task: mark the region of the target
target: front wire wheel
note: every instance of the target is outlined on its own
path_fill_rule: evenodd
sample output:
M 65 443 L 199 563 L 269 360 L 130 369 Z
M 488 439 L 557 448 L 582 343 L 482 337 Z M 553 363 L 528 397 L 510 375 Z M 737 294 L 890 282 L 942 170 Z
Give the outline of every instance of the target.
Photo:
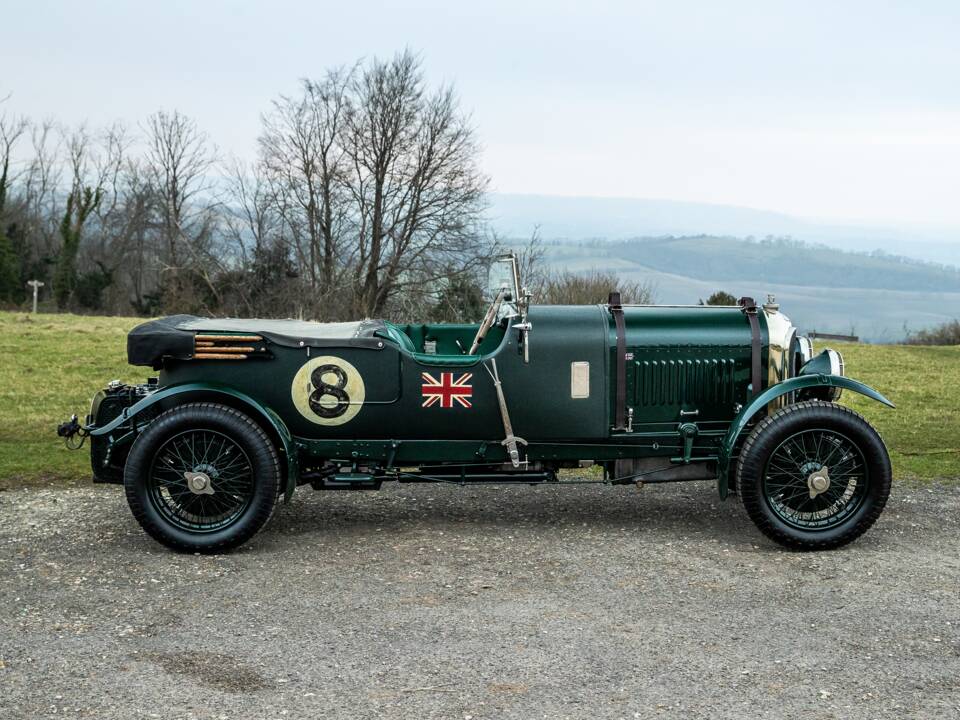
M 211 403 L 193 403 L 174 408 L 154 420 L 136 440 L 127 459 L 124 481 L 128 502 L 135 517 L 147 533 L 162 543 L 176 550 L 198 552 L 219 552 L 239 546 L 251 537 L 267 522 L 273 510 L 280 482 L 279 460 L 274 446 L 261 428 L 246 415 L 230 407 Z
M 885 505 L 890 490 L 891 472 L 888 454 L 878 434 L 860 415 L 845 407 L 833 403 L 810 401 L 787 406 L 759 422 L 743 445 L 738 468 L 738 488 L 746 511 L 761 531 L 782 545 L 797 549 L 824 549 L 841 546 L 860 536 L 874 523 Z

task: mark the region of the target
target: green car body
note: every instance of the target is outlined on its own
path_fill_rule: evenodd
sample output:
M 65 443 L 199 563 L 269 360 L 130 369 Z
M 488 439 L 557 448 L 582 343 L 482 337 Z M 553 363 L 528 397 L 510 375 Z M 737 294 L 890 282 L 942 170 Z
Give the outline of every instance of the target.
M 557 470 L 601 464 L 604 482 L 623 483 L 716 478 L 721 497 L 734 485 L 737 456 L 746 436 L 762 419 L 793 403 L 835 400 L 844 388 L 892 405 L 881 393 L 842 375 L 842 358 L 833 350 L 817 355 L 773 304 L 729 306 L 621 306 L 615 297 L 610 303 L 587 306 L 546 306 L 504 302 L 474 354 L 466 354 L 480 328 L 478 324 L 393 324 L 380 321 L 328 324 L 267 320 L 220 320 L 179 316 L 145 324 L 129 335 L 130 361 L 159 369 L 158 377 L 141 386 L 112 385 L 98 393 L 83 431 L 91 436 L 94 475 L 98 481 L 123 482 L 125 458 L 141 433 L 162 413 L 189 403 L 211 402 L 239 410 L 264 430 L 279 455 L 285 497 L 307 481 L 319 489 L 376 488 L 383 479 L 463 482 L 558 482 Z M 523 297 L 519 286 L 504 297 Z

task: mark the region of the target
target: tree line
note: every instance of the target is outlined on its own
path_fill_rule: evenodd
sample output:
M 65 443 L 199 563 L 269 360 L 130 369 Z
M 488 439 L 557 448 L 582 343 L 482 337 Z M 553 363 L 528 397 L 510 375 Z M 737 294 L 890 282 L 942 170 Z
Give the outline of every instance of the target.
M 953 319 L 934 327 L 914 332 L 906 331 L 906 338 L 902 344 L 915 345 L 960 345 L 960 319 Z
M 263 113 L 255 160 L 250 162 L 224 157 L 196 122 L 178 111 L 156 111 L 135 128 L 116 124 L 106 128 L 74 127 L 15 115 L 11 97 L 0 105 L 0 304 L 19 307 L 27 301 L 27 280 L 44 281 L 44 307 L 66 311 L 151 315 L 178 312 L 221 315 L 301 316 L 325 321 L 374 316 L 457 320 L 476 313 L 487 263 L 501 248 L 483 222 L 488 179 L 480 169 L 478 138 L 452 87 L 428 88 L 418 57 L 404 51 L 389 60 L 373 60 L 327 71 L 320 79 L 303 79 L 296 94 L 278 96 Z

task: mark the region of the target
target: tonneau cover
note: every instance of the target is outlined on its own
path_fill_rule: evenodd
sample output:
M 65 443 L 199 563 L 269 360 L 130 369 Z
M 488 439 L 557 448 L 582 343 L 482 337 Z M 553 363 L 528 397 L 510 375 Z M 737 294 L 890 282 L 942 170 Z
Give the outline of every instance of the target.
M 160 369 L 164 359 L 188 360 L 192 358 L 195 352 L 194 341 L 195 334 L 239 334 L 256 335 L 276 344 L 289 347 L 306 346 L 348 346 L 377 347 L 383 344 L 373 334 L 386 327 L 382 320 L 365 320 L 352 322 L 324 323 L 296 320 L 218 318 L 206 318 L 190 315 L 174 315 L 153 320 L 137 326 L 128 335 L 128 362 L 133 365 L 142 365 Z

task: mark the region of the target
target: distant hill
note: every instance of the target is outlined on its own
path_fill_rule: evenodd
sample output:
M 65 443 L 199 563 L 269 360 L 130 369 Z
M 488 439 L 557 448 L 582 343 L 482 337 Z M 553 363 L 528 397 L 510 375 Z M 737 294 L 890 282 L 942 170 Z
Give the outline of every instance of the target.
M 960 268 L 926 263 L 895 256 L 846 252 L 824 246 L 814 246 L 798 241 L 773 238 L 757 241 L 747 241 L 728 237 L 698 236 L 642 239 L 609 243 L 605 248 L 610 256 L 621 258 L 661 271 L 680 274 L 701 280 L 739 279 L 797 285 L 935 292 L 960 292 Z
M 488 215 L 497 232 L 509 237 L 529 237 L 535 227 L 539 227 L 541 236 L 547 239 L 581 240 L 586 239 L 620 240 L 637 237 L 709 235 L 739 237 L 788 236 L 802 241 L 855 251 L 880 251 L 933 262 L 960 265 L 960 229 L 899 226 L 874 227 L 812 221 L 775 212 L 732 206 L 650 199 L 572 197 L 494 193 L 490 197 L 491 204 Z
M 768 293 L 775 294 L 785 313 L 802 329 L 855 334 L 870 342 L 893 342 L 903 338 L 907 330 L 916 331 L 960 316 L 960 269 L 898 258 L 853 253 L 791 241 L 747 241 L 728 237 L 698 236 L 694 237 L 641 238 L 625 241 L 545 241 L 545 261 L 549 267 L 574 271 L 611 270 L 626 280 L 642 280 L 653 284 L 657 303 L 693 304 L 718 289 L 763 300 Z

